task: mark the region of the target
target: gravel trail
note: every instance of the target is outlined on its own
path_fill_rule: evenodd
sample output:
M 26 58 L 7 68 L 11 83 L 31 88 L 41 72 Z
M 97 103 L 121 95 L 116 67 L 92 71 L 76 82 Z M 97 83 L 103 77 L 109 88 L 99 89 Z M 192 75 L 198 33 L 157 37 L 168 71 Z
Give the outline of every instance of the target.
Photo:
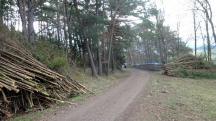
M 76 106 L 77 107 L 67 107 L 62 111 L 56 112 L 56 114 L 52 116 L 48 116 L 45 120 L 46 121 L 117 121 L 125 118 L 130 117 L 128 113 L 124 113 L 131 109 L 133 110 L 133 108 L 128 108 L 131 103 L 132 105 L 135 101 L 136 103 L 137 98 L 143 91 L 149 80 L 150 76 L 149 72 L 134 69 L 129 77 L 123 80 L 121 80 L 119 84 L 111 88 L 101 95 L 96 96 L 92 99 L 91 100 L 87 100 L 84 104 Z M 128 114 L 125 117 L 124 114 Z M 132 112 L 134 111 L 130 111 L 128 112 Z

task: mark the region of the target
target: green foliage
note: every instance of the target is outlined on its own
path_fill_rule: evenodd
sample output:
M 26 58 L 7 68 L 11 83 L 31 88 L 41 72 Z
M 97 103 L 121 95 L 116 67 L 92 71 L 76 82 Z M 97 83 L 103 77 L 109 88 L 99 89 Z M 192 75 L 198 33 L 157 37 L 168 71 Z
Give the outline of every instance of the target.
M 63 49 L 57 46 L 57 44 L 51 41 L 47 40 L 40 40 L 35 43 L 35 49 L 33 49 L 33 55 L 40 61 L 46 65 L 51 69 L 57 70 L 57 71 L 61 69 L 63 69 L 67 67 L 68 67 L 69 64 L 67 58 Z
M 177 75 L 180 77 L 185 77 L 185 78 L 189 76 L 188 71 L 187 70 L 182 68 L 178 68 L 177 71 Z
M 203 79 L 216 79 L 216 73 L 215 72 L 205 71 L 190 71 L 192 72 L 188 72 L 191 76 L 192 78 Z
M 212 71 L 206 70 L 190 70 L 179 68 L 179 70 L 178 68 L 176 72 L 179 78 L 180 77 L 187 78 L 200 79 L 216 79 L 216 73 Z
M 15 4 L 13 2 L 15 1 L 5 0 L 0 0 L 0 16 L 4 16 L 5 12 L 6 12 L 10 9 L 10 5 L 11 5 Z
M 117 0 L 119 1 L 115 0 L 109 0 L 109 6 L 112 11 L 116 11 L 116 10 L 122 15 L 127 15 L 131 12 L 136 8 L 137 4 L 138 1 L 136 0 Z
M 56 57 L 48 63 L 48 67 L 52 68 L 50 69 L 55 69 L 56 70 L 60 68 L 65 67 L 68 65 L 67 60 L 67 58 L 63 57 Z

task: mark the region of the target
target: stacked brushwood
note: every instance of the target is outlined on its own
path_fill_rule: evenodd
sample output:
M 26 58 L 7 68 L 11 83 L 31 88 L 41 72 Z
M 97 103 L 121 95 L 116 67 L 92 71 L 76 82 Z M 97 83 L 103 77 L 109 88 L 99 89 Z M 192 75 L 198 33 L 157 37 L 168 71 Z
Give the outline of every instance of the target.
M 76 95 L 82 93 L 86 93 L 87 89 L 82 85 L 77 82 L 76 81 L 61 75 L 49 69 L 44 65 L 35 59 L 33 57 L 30 52 L 27 51 L 19 42 L 12 40 L 5 36 L 4 33 L 0 32 L 0 121 L 4 117 L 12 116 L 10 114 L 16 113 L 20 111 L 26 111 L 30 108 L 39 109 L 49 106 L 52 103 L 56 101 L 60 101 L 64 100 L 67 96 L 72 95 Z
M 185 55 L 176 59 L 172 62 L 165 65 L 164 68 L 164 74 L 170 76 L 174 76 L 178 77 L 183 75 L 182 74 L 186 71 L 190 71 L 203 69 L 207 69 L 209 68 L 203 60 L 202 58 L 196 57 L 192 55 Z

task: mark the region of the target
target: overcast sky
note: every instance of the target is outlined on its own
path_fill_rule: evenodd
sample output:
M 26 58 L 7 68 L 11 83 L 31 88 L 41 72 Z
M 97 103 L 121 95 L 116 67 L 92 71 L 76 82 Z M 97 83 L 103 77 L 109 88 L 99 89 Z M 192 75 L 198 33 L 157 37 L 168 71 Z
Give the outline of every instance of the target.
M 177 23 L 180 22 L 180 36 L 182 37 L 184 41 L 188 42 L 188 46 L 192 47 L 194 46 L 194 42 L 193 25 L 193 17 L 192 10 L 191 10 L 193 7 L 192 0 L 155 0 L 155 1 L 157 5 L 160 9 L 164 9 L 165 15 L 165 24 L 170 26 L 172 29 L 173 30 L 177 30 Z M 212 8 L 214 13 L 214 17 L 216 17 L 216 0 L 209 0 L 212 5 Z M 198 46 L 202 46 L 202 40 L 199 40 L 198 45 Z M 199 18 L 200 15 L 197 15 L 197 19 L 198 17 L 201 21 L 202 20 L 200 16 Z

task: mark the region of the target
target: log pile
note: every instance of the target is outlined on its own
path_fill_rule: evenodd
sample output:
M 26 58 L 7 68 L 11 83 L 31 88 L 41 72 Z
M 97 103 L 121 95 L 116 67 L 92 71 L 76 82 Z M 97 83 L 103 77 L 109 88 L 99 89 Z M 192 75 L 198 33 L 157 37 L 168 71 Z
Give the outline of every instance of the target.
M 181 57 L 180 57 L 176 59 L 172 62 L 165 65 L 164 68 L 164 74 L 169 76 L 173 76 L 178 77 L 183 75 L 184 71 L 189 71 L 201 69 L 207 69 L 208 67 L 205 62 L 204 62 L 202 58 L 199 58 L 192 55 L 186 55 Z
M 60 101 L 64 99 L 70 95 L 75 95 L 81 93 L 86 93 L 87 89 L 83 86 L 74 80 L 65 77 L 49 69 L 44 65 L 35 59 L 33 57 L 30 52 L 24 49 L 21 44 L 13 40 L 9 39 L 4 35 L 0 32 L 0 121 L 4 117 L 8 117 L 12 114 L 21 111 L 25 111 L 30 108 L 43 108 L 49 106 L 52 102 L 56 101 Z

